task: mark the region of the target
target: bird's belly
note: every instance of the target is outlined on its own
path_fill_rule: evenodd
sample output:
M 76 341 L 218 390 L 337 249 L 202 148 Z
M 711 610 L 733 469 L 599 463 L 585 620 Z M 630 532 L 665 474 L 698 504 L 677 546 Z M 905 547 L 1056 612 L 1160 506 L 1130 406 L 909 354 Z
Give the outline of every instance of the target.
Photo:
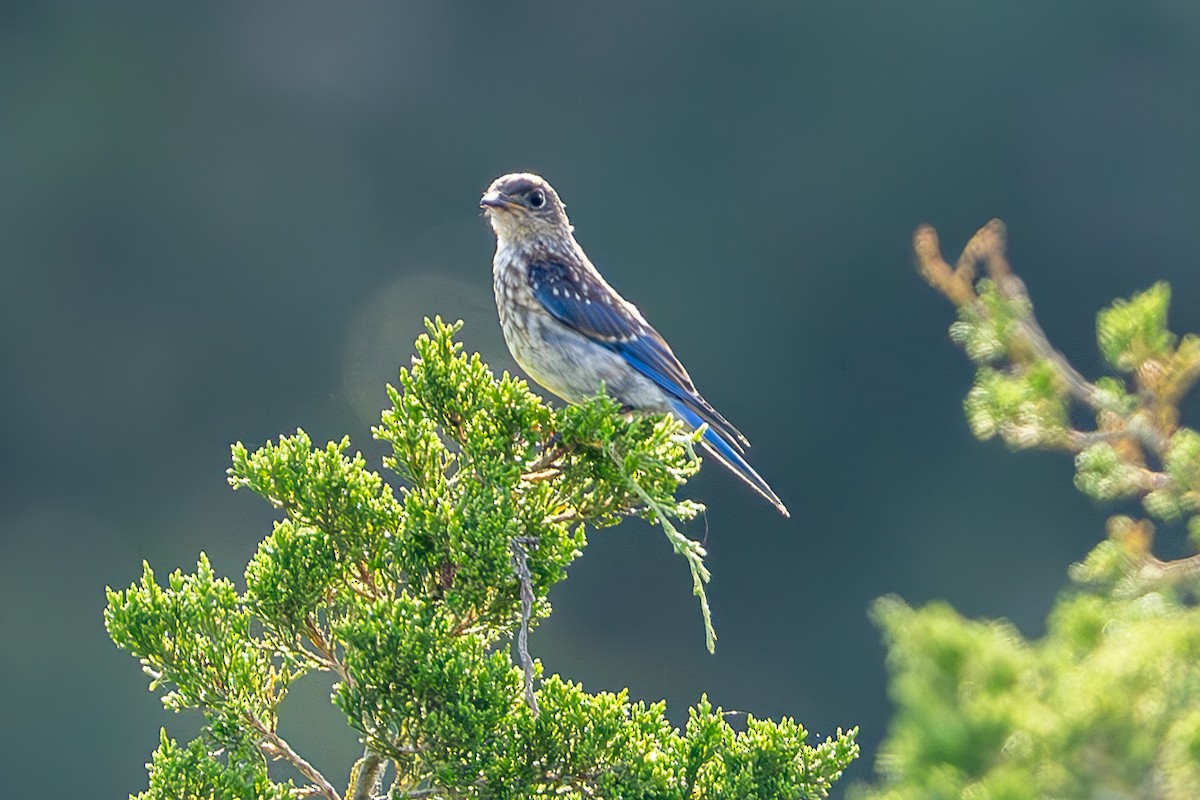
M 621 356 L 583 337 L 552 319 L 525 319 L 521 325 L 511 321 L 503 326 L 506 342 L 519 365 L 535 382 L 569 402 L 576 403 L 597 394 L 602 384 L 608 394 L 629 407 L 645 411 L 662 411 L 667 409 L 666 399 L 658 386 L 632 368 Z

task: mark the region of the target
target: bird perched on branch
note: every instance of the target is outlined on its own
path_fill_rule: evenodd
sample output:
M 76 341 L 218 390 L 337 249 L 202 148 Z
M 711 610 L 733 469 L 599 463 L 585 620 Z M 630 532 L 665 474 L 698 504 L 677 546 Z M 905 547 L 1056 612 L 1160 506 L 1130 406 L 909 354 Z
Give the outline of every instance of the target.
M 574 238 L 573 230 L 557 192 L 536 174 L 518 173 L 496 178 L 480 200 L 498 240 L 493 265 L 494 290 L 505 340 L 516 361 L 535 382 L 573 404 L 595 394 L 603 385 L 608 393 L 631 410 L 652 413 L 670 412 L 694 428 L 708 424 L 701 443 L 713 455 L 787 516 L 788 512 L 779 497 L 743 457 L 748 441 L 698 393 L 689 375 L 665 341 L 634 306 L 619 295 L 597 271 Z

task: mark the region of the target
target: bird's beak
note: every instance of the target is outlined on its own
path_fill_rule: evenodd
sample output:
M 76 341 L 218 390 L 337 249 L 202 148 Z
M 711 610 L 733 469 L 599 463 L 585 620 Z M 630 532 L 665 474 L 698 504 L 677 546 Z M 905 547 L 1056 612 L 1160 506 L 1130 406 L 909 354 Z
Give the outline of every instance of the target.
M 483 195 L 480 201 L 480 207 L 486 209 L 505 209 L 514 202 L 500 191 L 489 191 Z

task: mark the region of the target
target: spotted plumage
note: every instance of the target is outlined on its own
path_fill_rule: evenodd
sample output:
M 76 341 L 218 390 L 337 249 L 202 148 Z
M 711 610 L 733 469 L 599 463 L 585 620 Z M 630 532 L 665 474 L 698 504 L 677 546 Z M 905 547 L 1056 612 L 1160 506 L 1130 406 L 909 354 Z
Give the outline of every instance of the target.
M 495 180 L 480 200 L 498 240 L 493 266 L 493 282 L 501 325 L 507 345 L 520 366 L 533 380 L 569 402 L 579 402 L 604 386 L 607 392 L 632 410 L 652 413 L 671 412 L 693 427 L 709 425 L 702 440 L 706 449 L 787 516 L 788 512 L 779 498 L 743 457 L 747 440 L 700 395 L 686 371 L 666 342 L 634 306 L 619 295 L 597 271 L 578 244 L 557 192 L 538 175 L 518 172 Z

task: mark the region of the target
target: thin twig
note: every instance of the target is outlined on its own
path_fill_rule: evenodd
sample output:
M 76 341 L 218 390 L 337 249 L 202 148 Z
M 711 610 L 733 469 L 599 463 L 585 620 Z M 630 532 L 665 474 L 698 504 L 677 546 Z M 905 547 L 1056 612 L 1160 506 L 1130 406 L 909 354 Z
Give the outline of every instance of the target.
M 532 579 L 528 564 L 528 554 L 525 547 L 536 548 L 538 543 L 535 538 L 519 537 L 511 541 L 513 568 L 521 587 L 521 601 L 522 605 L 521 622 L 518 634 L 518 653 L 524 673 L 524 694 L 526 703 L 535 718 L 540 713 L 534 689 L 534 671 L 533 662 L 528 651 L 528 636 L 534 596 L 532 585 Z
M 1161 458 L 1168 446 L 1167 438 L 1141 415 L 1128 413 L 1112 407 L 1109 401 L 1109 395 L 1087 379 L 1072 366 L 1063 354 L 1052 346 L 1033 313 L 1031 302 L 1023 281 L 1014 274 L 1009 273 L 1001 279 L 995 278 L 997 286 L 1006 299 L 1013 300 L 1024 341 L 1037 356 L 1049 363 L 1066 387 L 1071 396 L 1095 412 L 1111 412 L 1122 421 L 1125 435 L 1132 437 Z
M 330 643 L 317 623 L 311 618 L 305 621 L 305 629 L 310 641 L 326 662 L 330 666 L 336 671 L 342 682 L 349 686 L 353 686 L 354 682 L 342 662 L 337 658 L 334 646 Z
M 373 573 L 364 561 L 358 561 L 356 567 L 360 580 L 365 584 L 374 598 L 378 598 L 379 594 L 379 590 Z
M 686 537 L 671 523 L 662 505 L 654 500 L 646 490 L 630 475 L 626 474 L 622 467 L 622 473 L 630 486 L 646 506 L 653 512 L 655 519 L 666 535 L 676 553 L 683 556 L 688 564 L 693 582 L 693 594 L 699 598 L 705 631 L 707 649 L 711 653 L 715 652 L 715 643 L 717 639 L 711 617 L 711 612 L 704 586 L 710 579 L 710 573 L 703 561 L 706 551 L 701 544 Z M 616 453 L 610 449 L 609 454 L 620 468 L 623 463 Z
M 1173 585 L 1188 584 L 1194 586 L 1200 583 L 1200 554 L 1171 561 L 1163 561 L 1152 555 L 1147 554 L 1140 563 L 1139 580 L 1148 583 Z
M 521 481 L 528 483 L 533 483 L 540 482 L 552 479 L 562 474 L 561 468 L 553 467 L 530 472 L 521 475 Z
M 1013 306 L 1017 314 L 1024 340 L 1037 357 L 1050 363 L 1073 397 L 1094 410 L 1112 410 L 1105 402 L 1105 394 L 1075 369 L 1067 360 L 1064 355 L 1052 346 L 1032 311 L 1032 304 L 1023 281 L 1010 272 L 995 283 L 1002 296 L 1014 302 Z
M 312 765 L 292 749 L 286 741 L 257 718 L 247 714 L 246 721 L 264 739 L 259 748 L 272 757 L 288 761 L 317 789 L 318 793 L 331 800 L 342 800 L 337 791 L 327 779 Z
M 973 304 L 977 298 L 974 288 L 974 260 L 965 258 L 967 251 L 965 248 L 958 268 L 953 268 L 942 258 L 938 237 L 932 226 L 922 225 L 915 231 L 913 243 L 919 270 L 928 283 L 959 307 Z

